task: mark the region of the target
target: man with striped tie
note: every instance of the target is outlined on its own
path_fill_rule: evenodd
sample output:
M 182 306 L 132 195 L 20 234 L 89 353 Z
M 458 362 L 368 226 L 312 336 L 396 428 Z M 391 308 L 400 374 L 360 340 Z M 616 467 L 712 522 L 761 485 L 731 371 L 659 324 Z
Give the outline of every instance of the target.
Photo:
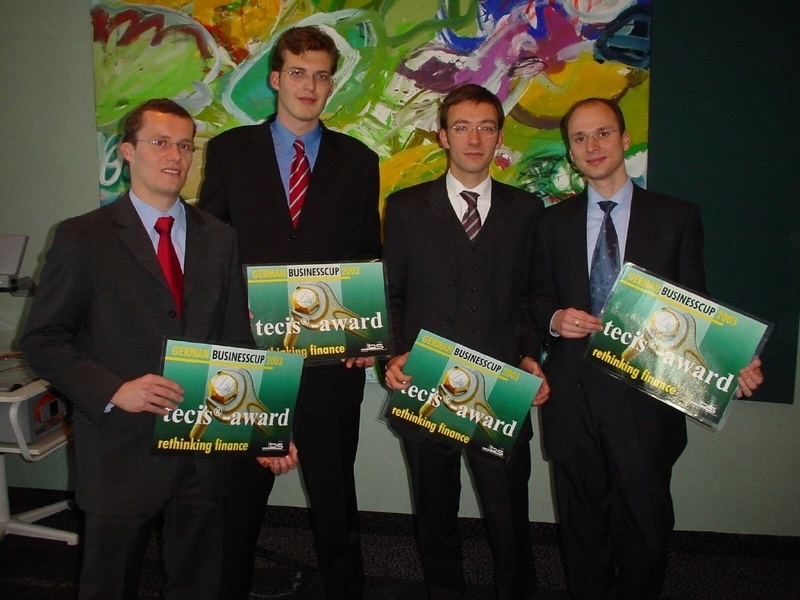
M 440 178 L 389 195 L 384 230 L 384 249 L 396 353 L 387 365 L 386 384 L 395 391 L 409 388 L 412 378 L 402 370 L 416 337 L 423 328 L 492 357 L 542 376 L 536 360 L 540 347 L 526 323 L 525 312 L 534 222 L 543 204 L 531 194 L 491 179 L 488 169 L 503 141 L 504 112 L 498 97 L 481 86 L 470 84 L 453 89 L 444 99 L 439 112 L 439 141 L 449 154 L 449 170 Z M 461 450 L 397 426 L 409 467 L 417 521 L 418 545 L 428 596 L 432 600 L 462 598 L 464 593 L 462 546 L 458 522 L 460 491 Z M 488 531 L 493 555 L 496 597 L 501 600 L 516 600 L 533 597 L 536 583 L 528 516 L 528 483 L 531 466 L 529 442 L 532 436 L 531 419 L 526 419 L 508 469 L 467 455 Z M 545 402 L 549 390 L 545 382 L 532 404 Z
M 277 113 L 259 125 L 239 127 L 221 134 L 208 143 L 204 181 L 200 193 L 200 206 L 235 227 L 243 264 L 338 262 L 371 259 L 380 257 L 379 181 L 378 156 L 355 138 L 329 130 L 319 120 L 332 91 L 339 53 L 332 38 L 316 26 L 289 28 L 276 42 L 267 84 L 277 92 Z M 328 599 L 357 600 L 363 596 L 363 573 L 354 474 L 365 375 L 363 369 L 367 361 L 360 359 L 340 364 L 305 367 L 297 403 L 294 436 L 310 508 L 317 559 Z M 274 477 L 294 465 L 293 455 L 262 468 L 253 461 L 238 461 L 237 485 L 229 509 L 224 590 L 232 600 L 248 599 L 256 543 Z

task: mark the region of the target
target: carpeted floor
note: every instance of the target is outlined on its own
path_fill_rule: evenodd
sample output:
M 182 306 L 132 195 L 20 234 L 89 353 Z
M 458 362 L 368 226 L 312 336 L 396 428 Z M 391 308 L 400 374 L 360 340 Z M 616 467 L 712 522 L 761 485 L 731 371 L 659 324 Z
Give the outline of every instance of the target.
M 663 600 L 787 600 L 800 598 L 800 538 L 685 532 L 676 532 L 673 536 Z M 284 598 L 291 600 L 316 600 L 322 598 L 321 586 L 314 569 L 314 557 L 306 513 L 303 509 L 275 507 L 271 509 L 261 534 L 253 599 Z M 0 541 L 0 600 L 75 600 L 80 546 L 72 547 L 60 542 L 33 539 L 11 535 Z M 377 513 L 362 513 L 362 528 L 367 600 L 415 600 L 424 598 L 420 567 L 415 553 L 411 516 Z M 531 524 L 541 600 L 567 600 L 557 548 L 555 525 L 535 522 Z M 488 600 L 492 598 L 490 555 L 480 520 L 463 519 L 466 576 L 469 584 L 469 600 Z M 143 574 L 140 598 L 158 598 L 163 579 L 158 562 L 159 546 L 158 536 L 153 534 Z M 66 493 L 12 488 L 9 494 L 13 513 L 65 498 Z M 66 511 L 45 519 L 44 524 L 75 531 L 79 528 L 79 513 Z

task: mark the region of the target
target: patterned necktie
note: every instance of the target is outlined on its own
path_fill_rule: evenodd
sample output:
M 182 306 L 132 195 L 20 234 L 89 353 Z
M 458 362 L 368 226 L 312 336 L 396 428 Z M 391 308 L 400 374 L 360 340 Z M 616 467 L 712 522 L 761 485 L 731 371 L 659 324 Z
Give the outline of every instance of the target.
M 481 228 L 481 220 L 480 215 L 477 209 L 477 201 L 479 194 L 475 192 L 465 190 L 460 193 L 461 197 L 467 202 L 467 208 L 462 217 L 462 224 L 470 240 L 474 240 Z
M 294 144 L 295 154 L 291 164 L 289 182 L 289 210 L 293 225 L 296 229 L 298 223 L 307 188 L 310 182 L 311 172 L 309 161 L 305 153 L 304 143 L 299 140 L 295 140 Z
M 174 299 L 177 313 L 180 318 L 182 312 L 183 280 L 183 274 L 180 263 L 171 239 L 171 232 L 174 222 L 174 218 L 170 216 L 157 218 L 155 225 L 155 229 L 159 234 L 159 238 L 157 250 L 157 257 L 171 292 Z
M 590 270 L 590 285 L 591 307 L 592 314 L 597 316 L 603 307 L 620 270 L 620 262 L 618 238 L 614 224 L 610 213 L 618 203 L 611 201 L 602 201 L 597 204 L 605 213 L 595 247 Z

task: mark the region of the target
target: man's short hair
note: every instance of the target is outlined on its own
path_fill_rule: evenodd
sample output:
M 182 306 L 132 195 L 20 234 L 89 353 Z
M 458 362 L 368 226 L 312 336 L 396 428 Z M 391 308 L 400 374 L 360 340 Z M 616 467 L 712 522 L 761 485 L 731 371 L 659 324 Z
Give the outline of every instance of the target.
M 331 75 L 336 72 L 340 54 L 332 38 L 317 26 L 303 26 L 292 28 L 284 32 L 277 40 L 271 59 L 271 71 L 282 71 L 284 63 L 284 55 L 286 51 L 300 56 L 310 51 L 323 51 L 330 55 L 332 60 Z
M 448 126 L 447 119 L 450 107 L 464 102 L 483 103 L 487 103 L 495 107 L 497 115 L 497 127 L 502 130 L 505 118 L 502 104 L 496 95 L 480 85 L 474 84 L 466 84 L 452 89 L 443 100 L 439 112 L 439 121 L 441 129 L 447 129 Z
M 144 113 L 149 111 L 170 114 L 187 119 L 192 122 L 193 128 L 193 138 L 196 132 L 196 124 L 186 109 L 174 101 L 166 98 L 159 98 L 146 101 L 135 108 L 126 116 L 123 125 L 123 133 L 122 142 L 135 143 L 139 131 L 143 124 Z
M 561 122 L 561 129 L 563 137 L 567 144 L 569 143 L 568 127 L 570 119 L 577 109 L 594 104 L 602 104 L 608 106 L 614 113 L 620 133 L 626 132 L 624 115 L 616 102 L 608 99 L 596 97 L 591 97 L 579 101 L 572 105 L 563 118 Z

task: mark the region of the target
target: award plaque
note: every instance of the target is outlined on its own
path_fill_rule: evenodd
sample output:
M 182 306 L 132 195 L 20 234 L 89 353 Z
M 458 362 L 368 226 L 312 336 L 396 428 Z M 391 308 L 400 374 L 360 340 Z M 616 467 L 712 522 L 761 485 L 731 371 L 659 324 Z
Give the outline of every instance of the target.
M 166 340 L 162 375 L 180 384 L 184 390 L 184 402 L 166 415 L 156 417 L 153 451 L 171 453 L 200 453 L 211 455 L 283 456 L 288 453 L 295 407 L 303 364 L 302 356 L 248 349 L 171 340 Z
M 507 462 L 542 380 L 526 372 L 438 336 L 423 330 L 419 334 L 402 371 L 413 377 L 411 386 L 407 390 L 391 392 L 384 413 L 386 419 L 399 427 L 409 428 L 502 464 Z
M 590 335 L 585 358 L 592 364 L 645 393 L 683 412 L 700 423 L 712 429 L 721 429 L 736 391 L 738 373 L 760 352 L 772 329 L 772 325 L 657 276 L 631 263 L 625 263 L 600 317 L 603 330 Z
M 331 363 L 346 358 L 371 357 L 385 357 L 390 355 L 390 333 L 386 297 L 383 263 L 378 261 L 332 264 L 246 266 L 246 272 L 252 331 L 258 348 L 267 350 L 301 355 L 308 364 Z

